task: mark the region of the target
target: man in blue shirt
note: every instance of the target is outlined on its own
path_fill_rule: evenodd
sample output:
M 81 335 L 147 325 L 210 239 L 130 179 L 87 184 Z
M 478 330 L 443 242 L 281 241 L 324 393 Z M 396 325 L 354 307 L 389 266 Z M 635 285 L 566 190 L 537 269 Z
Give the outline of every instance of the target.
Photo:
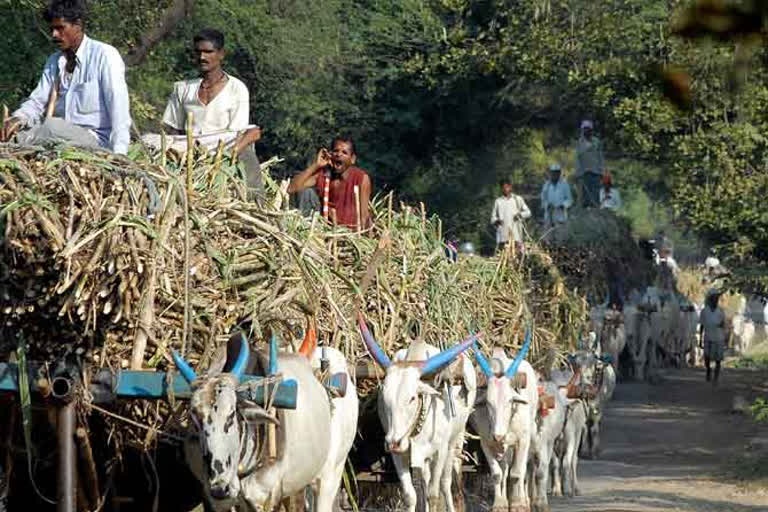
M 115 47 L 87 38 L 84 32 L 86 10 L 83 0 L 51 0 L 42 17 L 50 24 L 51 35 L 59 50 L 47 59 L 41 79 L 29 97 L 3 126 L 2 140 L 8 140 L 18 131 L 18 142 L 22 144 L 38 144 L 52 141 L 93 148 L 105 148 L 120 154 L 125 154 L 129 145 L 131 120 L 124 62 Z

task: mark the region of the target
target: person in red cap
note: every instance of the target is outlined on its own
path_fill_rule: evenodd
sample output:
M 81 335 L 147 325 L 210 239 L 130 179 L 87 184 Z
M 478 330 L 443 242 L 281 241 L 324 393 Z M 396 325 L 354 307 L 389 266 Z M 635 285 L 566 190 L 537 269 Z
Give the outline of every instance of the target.
M 619 190 L 613 187 L 612 177 L 609 171 L 606 171 L 602 178 L 602 183 L 603 185 L 599 192 L 600 207 L 610 209 L 615 211 L 619 209 L 622 204 Z

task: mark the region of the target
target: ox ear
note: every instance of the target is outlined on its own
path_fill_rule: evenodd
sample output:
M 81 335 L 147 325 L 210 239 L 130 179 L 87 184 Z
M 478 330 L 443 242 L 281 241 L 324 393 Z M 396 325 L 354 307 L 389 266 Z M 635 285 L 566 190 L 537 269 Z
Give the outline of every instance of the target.
M 441 396 L 441 393 L 431 386 L 421 381 L 419 381 L 417 390 L 419 394 L 437 396 Z
M 278 420 L 267 412 L 264 408 L 253 402 L 248 400 L 240 400 L 240 410 L 243 417 L 247 422 L 260 424 L 263 423 L 272 423 L 276 425 L 280 424 L 279 420 Z

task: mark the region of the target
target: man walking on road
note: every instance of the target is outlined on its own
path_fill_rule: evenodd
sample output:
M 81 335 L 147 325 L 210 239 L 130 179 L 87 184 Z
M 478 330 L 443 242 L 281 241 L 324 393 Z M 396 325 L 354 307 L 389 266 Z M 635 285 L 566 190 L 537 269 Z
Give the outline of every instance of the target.
M 708 291 L 706 299 L 706 305 L 702 310 L 700 314 L 700 345 L 704 350 L 704 358 L 706 370 L 706 381 L 711 381 L 711 361 L 715 360 L 714 385 L 718 382 L 726 341 L 725 324 L 725 315 L 722 309 L 718 305 L 720 293 L 717 289 L 712 288 Z
M 604 171 L 604 159 L 602 141 L 593 134 L 593 123 L 589 120 L 583 120 L 580 127 L 581 135 L 576 146 L 576 176 L 582 182 L 582 207 L 600 207 L 600 202 L 599 194 L 601 178 Z
M 502 249 L 509 241 L 514 242 L 517 251 L 523 252 L 523 220 L 531 217 L 530 210 L 522 197 L 512 193 L 512 187 L 511 180 L 505 179 L 501 181 L 502 192 L 502 196 L 496 199 L 494 205 L 491 217 L 491 223 L 496 229 L 496 238 L 497 250 Z
M 16 133 L 19 144 L 28 145 L 56 142 L 87 148 L 105 148 L 119 154 L 126 154 L 129 145 L 131 121 L 124 63 L 118 51 L 112 46 L 89 38 L 84 31 L 86 8 L 84 0 L 52 0 L 43 12 L 43 16 L 50 26 L 50 35 L 60 50 L 47 59 L 39 82 L 28 98 L 3 125 L 0 140 L 9 141 Z

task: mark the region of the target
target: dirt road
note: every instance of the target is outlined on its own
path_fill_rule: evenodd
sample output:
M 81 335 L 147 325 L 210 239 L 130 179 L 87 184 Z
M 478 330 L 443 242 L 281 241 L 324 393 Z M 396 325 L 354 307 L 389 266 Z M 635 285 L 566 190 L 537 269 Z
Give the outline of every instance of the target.
M 768 372 L 726 369 L 719 387 L 715 388 L 704 381 L 702 369 L 668 370 L 659 384 L 632 383 L 620 384 L 605 416 L 601 458 L 595 461 L 582 460 L 579 467 L 580 496 L 572 499 L 553 499 L 553 512 L 768 512 L 768 427 L 755 425 L 746 415 L 732 412 L 735 394 L 750 399 L 768 383 Z M 762 477 L 748 470 L 757 468 L 762 459 Z

